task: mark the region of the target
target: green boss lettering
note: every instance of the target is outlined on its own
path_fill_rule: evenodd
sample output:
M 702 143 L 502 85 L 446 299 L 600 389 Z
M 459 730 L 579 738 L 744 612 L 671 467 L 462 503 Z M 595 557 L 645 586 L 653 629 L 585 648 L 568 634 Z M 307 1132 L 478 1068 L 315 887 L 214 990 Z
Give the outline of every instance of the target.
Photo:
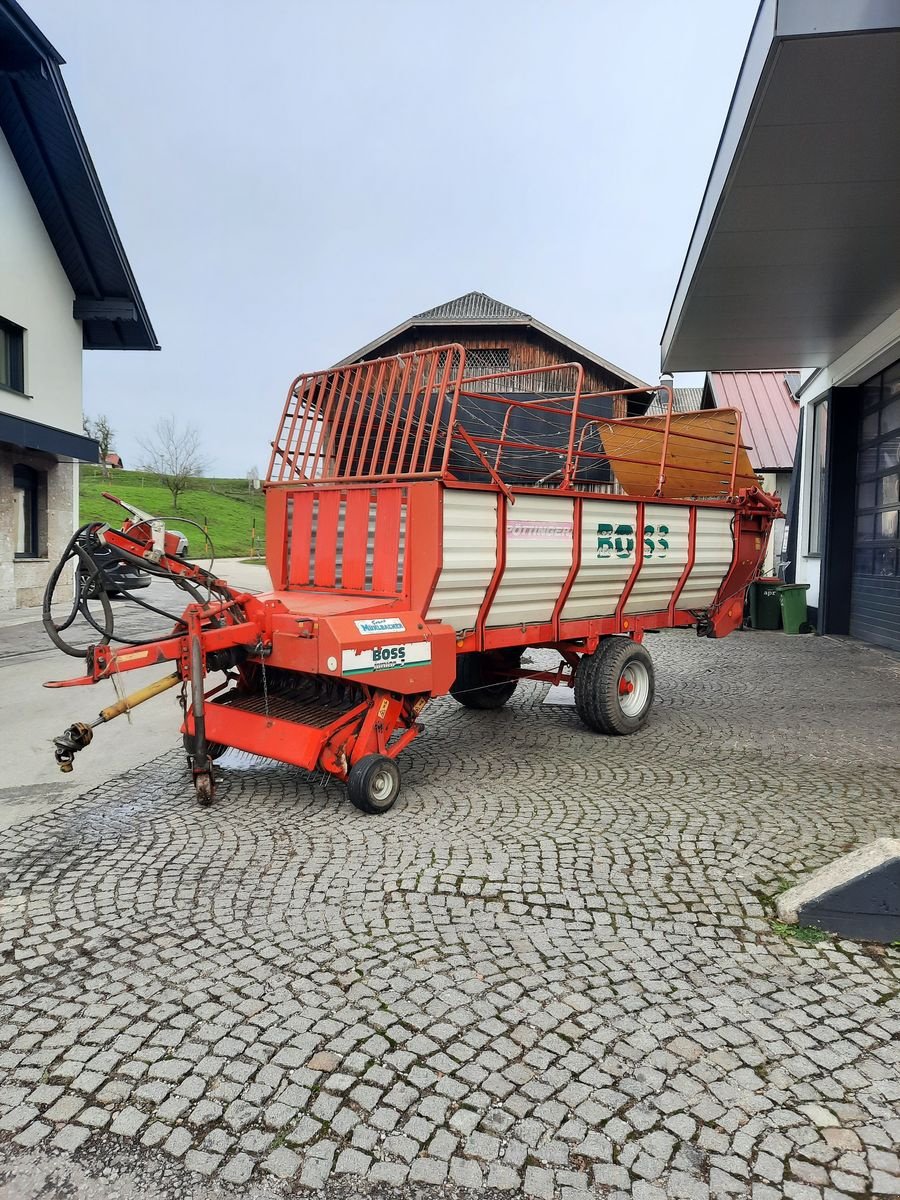
M 614 555 L 624 559 L 631 557 L 635 547 L 633 525 L 624 523 L 614 526 L 607 523 L 597 523 L 597 558 L 609 558 Z M 664 559 L 669 549 L 669 526 L 662 524 L 655 526 L 647 523 L 644 527 L 644 558 Z
M 406 646 L 400 645 L 373 649 L 373 663 L 386 662 L 394 662 L 401 664 L 405 661 L 406 653 Z
M 612 540 L 613 528 L 612 524 L 598 523 L 597 530 L 597 554 L 598 558 L 607 558 L 611 556 L 613 549 L 613 544 Z

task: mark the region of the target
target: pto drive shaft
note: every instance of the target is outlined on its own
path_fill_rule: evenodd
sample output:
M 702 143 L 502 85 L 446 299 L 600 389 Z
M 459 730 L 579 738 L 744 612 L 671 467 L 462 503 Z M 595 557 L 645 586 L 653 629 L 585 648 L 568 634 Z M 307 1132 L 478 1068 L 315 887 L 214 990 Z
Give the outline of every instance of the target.
M 66 729 L 63 734 L 54 739 L 55 758 L 62 772 L 67 773 L 73 771 L 73 755 L 91 743 L 94 728 L 132 710 L 146 701 L 181 683 L 180 677 L 176 672 L 158 680 L 121 699 L 114 704 L 102 709 L 97 719 L 89 724 L 77 722 Z

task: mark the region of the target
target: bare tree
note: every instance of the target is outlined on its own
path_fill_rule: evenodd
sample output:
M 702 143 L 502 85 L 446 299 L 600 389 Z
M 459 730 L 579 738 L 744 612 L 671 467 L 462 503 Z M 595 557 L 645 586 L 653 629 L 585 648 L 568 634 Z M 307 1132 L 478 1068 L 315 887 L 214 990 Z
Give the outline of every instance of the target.
M 193 479 L 203 474 L 207 461 L 202 453 L 200 434 L 196 427 L 189 425 L 181 426 L 173 415 L 159 420 L 148 435 L 139 441 L 144 457 L 142 465 L 143 469 L 158 475 L 161 481 L 170 491 L 173 497 L 173 506 L 177 509 L 179 496 L 189 488 Z
M 248 491 L 251 491 L 259 487 L 259 473 L 258 469 L 255 465 L 246 472 L 246 478 L 248 482 Z
M 115 432 L 106 414 L 101 414 L 92 421 L 86 414 L 83 418 L 83 426 L 85 433 L 99 443 L 101 468 L 105 477 L 109 475 L 109 465 L 106 459 L 110 453 Z

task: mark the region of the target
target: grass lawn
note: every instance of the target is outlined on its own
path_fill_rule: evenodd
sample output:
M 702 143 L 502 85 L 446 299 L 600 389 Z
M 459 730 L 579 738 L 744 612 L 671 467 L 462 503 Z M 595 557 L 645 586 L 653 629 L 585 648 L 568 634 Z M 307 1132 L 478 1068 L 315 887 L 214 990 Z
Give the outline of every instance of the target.
M 248 491 L 246 479 L 199 478 L 190 490 L 180 495 L 177 510 L 173 508 L 171 493 L 153 474 L 134 471 L 111 470 L 105 479 L 99 467 L 82 465 L 80 476 L 80 523 L 99 519 L 118 527 L 126 515 L 121 508 L 104 499 L 100 493 L 107 491 L 153 515 L 166 518 L 167 527 L 182 530 L 189 542 L 191 557 L 209 557 L 202 533 L 191 525 L 179 526 L 179 516 L 206 525 L 218 558 L 244 557 L 252 553 L 251 534 L 254 518 L 256 526 L 256 547 L 264 545 L 265 515 L 263 491 Z

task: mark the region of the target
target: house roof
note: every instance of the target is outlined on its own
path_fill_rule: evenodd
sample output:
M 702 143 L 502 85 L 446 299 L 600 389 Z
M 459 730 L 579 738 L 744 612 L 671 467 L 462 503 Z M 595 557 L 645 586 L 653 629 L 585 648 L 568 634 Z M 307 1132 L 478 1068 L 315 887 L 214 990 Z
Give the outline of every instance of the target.
M 0 125 L 75 295 L 72 318 L 82 320 L 83 344 L 86 349 L 158 349 L 157 340 L 106 201 L 60 70 L 64 60 L 15 0 L 0 0 Z
M 459 321 L 470 325 L 473 321 L 484 320 L 495 324 L 497 320 L 527 323 L 532 319 L 529 314 L 514 308 L 481 292 L 470 292 L 418 314 L 412 319 L 422 323 L 432 322 L 444 324 L 448 321 Z
M 703 387 L 674 387 L 673 411 L 680 413 L 697 411 L 701 408 L 703 393 Z M 657 392 L 647 409 L 647 415 L 656 415 L 665 414 L 667 410 L 667 394 L 663 392 Z
M 758 471 L 790 470 L 793 466 L 799 420 L 799 405 L 794 397 L 793 389 L 799 381 L 799 372 L 781 370 L 744 372 L 709 372 L 704 390 L 704 399 L 707 395 L 716 408 L 736 408 L 742 414 L 742 439 L 747 446 L 754 469 Z
M 343 359 L 336 366 L 342 366 L 365 358 L 394 338 L 414 328 L 431 326 L 516 325 L 529 326 L 564 346 L 577 356 L 586 359 L 623 381 L 628 387 L 647 388 L 647 383 L 539 321 L 531 315 L 480 292 L 472 291 L 409 318 Z
M 863 380 L 890 363 L 897 352 L 875 332 L 900 306 L 900 181 L 897 170 L 897 148 L 900 143 L 900 4 L 895 0 L 761 0 L 662 337 L 662 362 L 664 371 L 755 369 L 779 361 L 812 368 L 834 362 L 870 333 L 879 350 L 860 370 Z

